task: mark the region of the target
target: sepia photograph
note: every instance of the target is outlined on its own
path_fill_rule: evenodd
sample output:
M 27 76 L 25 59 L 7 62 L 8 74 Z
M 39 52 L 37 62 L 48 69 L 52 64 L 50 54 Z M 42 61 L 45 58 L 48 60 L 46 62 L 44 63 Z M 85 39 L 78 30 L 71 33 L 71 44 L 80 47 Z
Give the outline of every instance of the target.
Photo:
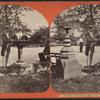
M 49 26 L 47 21 L 43 15 L 36 10 L 31 8 L 17 5 L 11 4 L 7 4 L 3 5 L 0 5 L 0 53 L 1 51 L 0 60 L 0 93 L 22 93 L 22 92 L 26 93 L 39 92 L 43 92 L 47 91 L 50 83 L 50 75 L 49 73 L 50 69 L 49 65 L 50 59 L 49 55 L 50 51 L 49 44 Z
M 0 98 L 7 99 L 11 98 L 26 99 L 30 98 L 31 99 L 47 99 L 60 98 L 58 99 L 67 98 L 100 98 L 100 2 L 95 0 L 52 0 L 11 0 L 5 1 L 1 0 L 0 3 L 0 94 Z
M 51 60 L 50 64 L 51 72 L 51 85 L 54 90 L 58 92 L 100 92 L 100 46 L 100 5 L 98 4 L 82 4 L 84 5 L 74 6 L 64 10 L 56 16 L 54 20 L 50 26 L 50 56 Z

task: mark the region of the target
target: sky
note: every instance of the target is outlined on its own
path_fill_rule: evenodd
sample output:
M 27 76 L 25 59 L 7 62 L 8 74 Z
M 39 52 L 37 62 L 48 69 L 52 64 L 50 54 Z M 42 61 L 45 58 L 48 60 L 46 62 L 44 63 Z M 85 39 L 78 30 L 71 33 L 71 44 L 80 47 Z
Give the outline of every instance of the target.
M 20 15 L 20 17 L 23 23 L 28 26 L 28 28 L 32 30 L 32 33 L 30 34 L 34 34 L 34 29 L 38 29 L 40 27 L 45 27 L 43 26 L 48 27 L 48 23 L 44 16 L 40 13 L 38 11 L 34 10 L 35 11 L 23 11 L 24 16 Z

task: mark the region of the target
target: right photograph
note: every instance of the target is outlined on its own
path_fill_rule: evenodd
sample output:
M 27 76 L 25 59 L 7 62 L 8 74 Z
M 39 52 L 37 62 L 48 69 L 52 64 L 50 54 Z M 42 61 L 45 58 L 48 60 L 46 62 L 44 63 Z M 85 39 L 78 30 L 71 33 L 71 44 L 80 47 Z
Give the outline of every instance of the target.
M 54 90 L 58 92 L 100 92 L 100 5 L 89 4 L 87 5 L 81 5 L 72 7 L 68 9 L 66 9 L 60 13 L 55 17 L 53 22 L 51 23 L 50 30 L 50 57 L 51 61 L 50 65 L 51 71 L 51 85 Z

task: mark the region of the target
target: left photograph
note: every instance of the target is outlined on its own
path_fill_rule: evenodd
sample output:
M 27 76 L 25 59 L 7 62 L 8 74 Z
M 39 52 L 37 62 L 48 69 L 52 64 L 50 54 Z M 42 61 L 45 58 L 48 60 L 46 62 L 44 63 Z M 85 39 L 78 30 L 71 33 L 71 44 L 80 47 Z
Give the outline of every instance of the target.
M 36 92 L 44 92 L 48 90 L 50 82 L 50 76 L 49 72 L 50 70 L 49 66 L 50 62 L 50 58 L 49 53 L 50 55 L 49 38 L 49 27 L 48 23 L 45 18 L 41 13 L 34 9 L 27 7 L 16 5 L 11 5 L 5 4 L 7 5 L 0 5 L 0 53 L 1 51 L 0 60 L 0 93 L 19 93 L 26 92 L 24 93 Z

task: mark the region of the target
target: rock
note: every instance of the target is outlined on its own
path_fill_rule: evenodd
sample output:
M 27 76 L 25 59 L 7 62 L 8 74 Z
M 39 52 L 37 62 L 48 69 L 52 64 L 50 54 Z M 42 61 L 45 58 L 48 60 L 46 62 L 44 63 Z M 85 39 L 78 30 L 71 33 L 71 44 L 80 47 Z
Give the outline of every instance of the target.
M 63 59 L 61 60 L 63 65 L 64 71 L 64 79 L 74 78 L 77 77 L 81 77 L 82 75 L 81 67 L 77 60 L 74 58 L 69 59 L 71 58 L 67 59 Z

